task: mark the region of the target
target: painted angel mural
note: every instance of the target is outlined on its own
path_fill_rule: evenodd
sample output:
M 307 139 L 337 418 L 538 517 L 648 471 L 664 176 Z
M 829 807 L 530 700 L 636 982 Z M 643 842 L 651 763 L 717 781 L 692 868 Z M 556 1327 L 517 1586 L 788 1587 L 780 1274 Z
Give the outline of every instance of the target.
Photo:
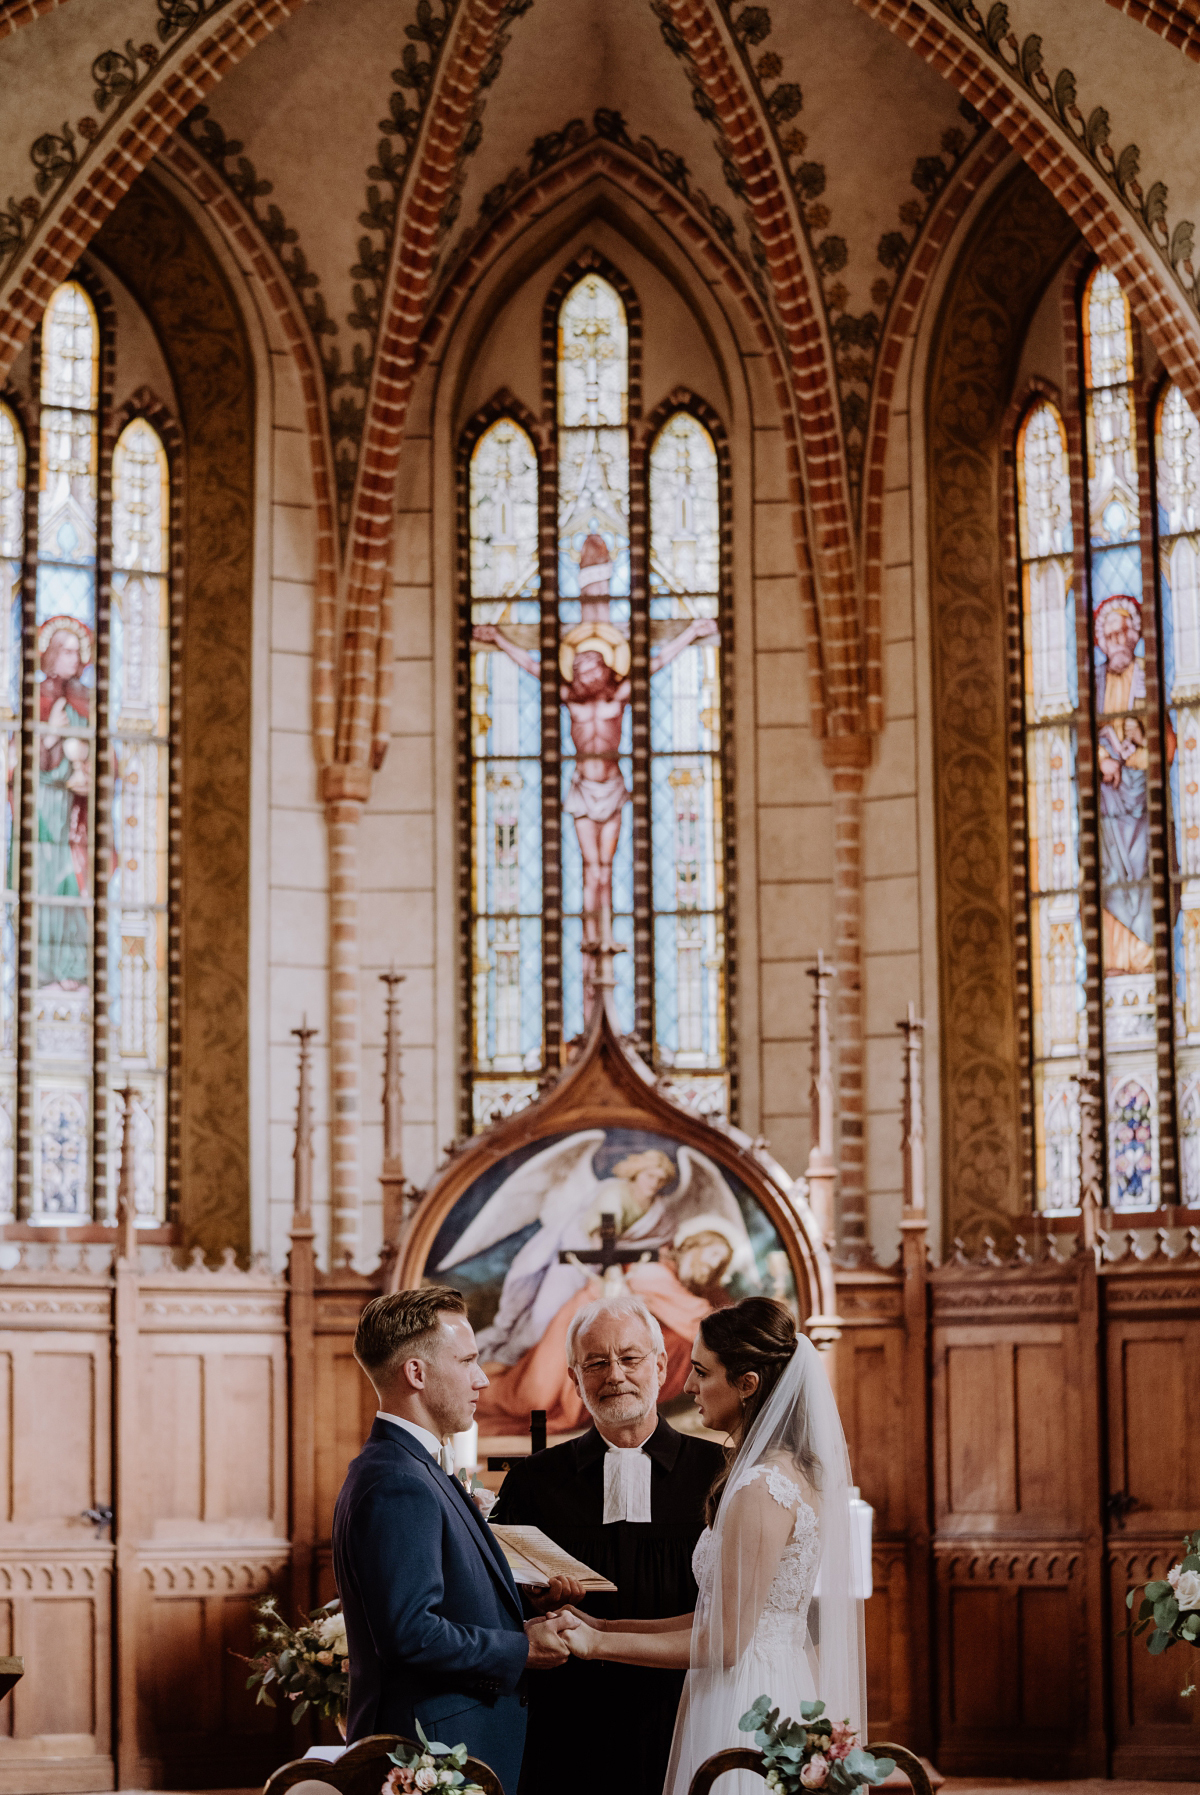
M 742 1290 L 759 1287 L 755 1255 L 741 1206 L 723 1172 L 703 1153 L 671 1142 L 627 1152 L 612 1163 L 609 1130 L 582 1130 L 552 1143 L 509 1173 L 430 1271 L 441 1277 L 494 1250 L 505 1240 L 526 1235 L 506 1269 L 494 1319 L 478 1332 L 480 1350 L 491 1384 L 482 1394 L 476 1419 L 485 1434 L 524 1431 L 531 1409 L 545 1409 L 552 1432 L 581 1426 L 584 1409 L 565 1369 L 565 1338 L 573 1313 L 607 1289 L 623 1285 L 644 1299 L 663 1329 L 669 1359 L 664 1401 L 682 1391 L 696 1327 L 705 1314 L 731 1300 L 727 1287 L 736 1277 Z M 615 1216 L 616 1240 L 627 1263 L 602 1269 L 575 1256 L 598 1248 L 603 1214 Z

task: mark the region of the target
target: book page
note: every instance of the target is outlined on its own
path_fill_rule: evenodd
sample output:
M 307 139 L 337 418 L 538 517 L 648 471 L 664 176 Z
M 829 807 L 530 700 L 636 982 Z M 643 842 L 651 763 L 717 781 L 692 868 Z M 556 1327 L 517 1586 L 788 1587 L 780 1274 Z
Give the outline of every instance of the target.
M 617 1586 L 565 1551 L 539 1529 L 532 1526 L 508 1524 L 494 1524 L 492 1530 L 502 1547 L 517 1582 L 536 1585 L 545 1585 L 551 1576 L 572 1577 L 582 1583 L 589 1592 L 615 1592 Z

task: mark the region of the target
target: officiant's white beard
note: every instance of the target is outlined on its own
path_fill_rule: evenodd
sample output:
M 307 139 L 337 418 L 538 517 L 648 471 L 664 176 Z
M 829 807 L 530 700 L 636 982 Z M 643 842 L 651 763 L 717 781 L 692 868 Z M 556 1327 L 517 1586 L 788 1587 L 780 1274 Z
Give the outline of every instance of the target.
M 649 1394 L 637 1388 L 633 1387 L 607 1396 L 595 1396 L 589 1401 L 585 1396 L 585 1403 L 594 1420 L 600 1425 L 614 1427 L 635 1424 L 646 1418 L 654 1407 L 657 1399 L 657 1387 Z

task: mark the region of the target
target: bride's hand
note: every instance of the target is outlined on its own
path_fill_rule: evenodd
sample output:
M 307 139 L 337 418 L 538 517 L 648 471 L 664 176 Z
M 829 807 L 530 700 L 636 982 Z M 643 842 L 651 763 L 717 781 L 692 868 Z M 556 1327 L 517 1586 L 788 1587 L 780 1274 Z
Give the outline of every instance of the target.
M 598 1632 L 606 1630 L 608 1623 L 604 1620 L 589 1614 L 572 1604 L 565 1604 L 551 1612 L 548 1618 L 554 1619 L 572 1617 L 567 1622 L 568 1626 L 582 1624 Z
M 599 1657 L 601 1653 L 602 1641 L 602 1633 L 585 1621 L 580 1622 L 562 1630 L 560 1637 L 573 1656 L 584 1660 Z

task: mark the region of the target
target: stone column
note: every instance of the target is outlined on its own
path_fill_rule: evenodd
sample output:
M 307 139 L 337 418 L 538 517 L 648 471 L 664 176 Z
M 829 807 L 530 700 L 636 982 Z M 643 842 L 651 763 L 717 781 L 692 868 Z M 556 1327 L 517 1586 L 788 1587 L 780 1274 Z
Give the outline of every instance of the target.
M 866 1228 L 863 1070 L 864 1052 L 861 975 L 862 888 L 861 883 L 861 835 L 863 786 L 871 749 L 870 739 L 862 734 L 827 737 L 822 744 L 825 763 L 833 774 L 834 876 L 836 994 L 835 999 L 835 1067 L 838 1122 L 838 1257 L 844 1264 L 861 1265 L 874 1262 Z
M 360 1246 L 361 1202 L 359 1170 L 360 1050 L 358 908 L 358 833 L 362 812 L 370 791 L 371 772 L 366 766 L 336 763 L 323 768 L 322 786 L 330 848 L 331 1066 L 332 1097 L 331 1138 L 332 1262 L 354 1261 Z

